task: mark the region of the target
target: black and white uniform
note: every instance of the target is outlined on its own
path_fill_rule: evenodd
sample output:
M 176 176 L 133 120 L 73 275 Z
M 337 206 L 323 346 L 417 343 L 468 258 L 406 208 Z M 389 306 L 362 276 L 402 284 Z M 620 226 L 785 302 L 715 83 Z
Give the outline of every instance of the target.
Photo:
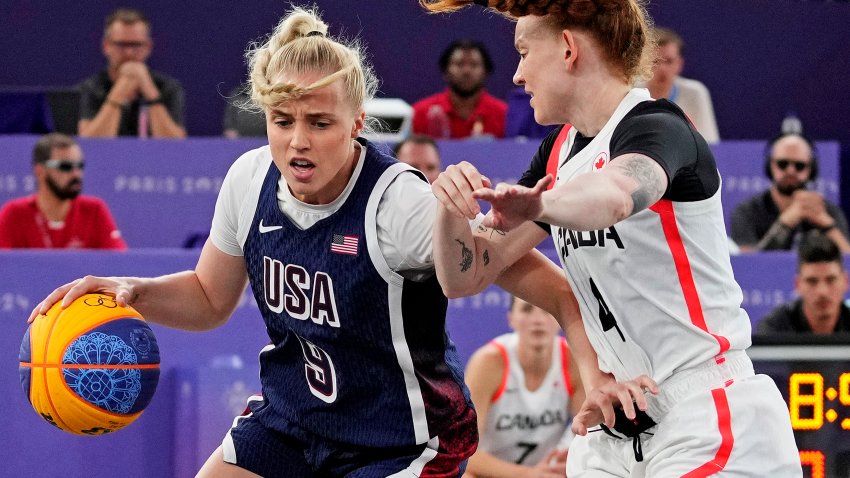
M 567 124 L 546 138 L 520 183 L 531 186 L 548 171 L 555 174 L 557 186 L 570 181 L 578 175 L 603 169 L 613 158 L 633 152 L 653 158 L 666 171 L 669 181 L 665 195 L 655 204 L 604 230 L 578 232 L 551 225 L 551 232 L 566 275 L 578 299 L 587 333 L 598 355 L 600 368 L 623 382 L 645 373 L 659 384 L 660 396 L 648 395 L 649 415 L 659 424 L 642 436 L 642 443 L 616 439 L 602 432 L 574 439 L 567 464 L 570 477 L 601 476 L 706 476 L 720 471 L 758 476 L 801 476 L 800 463 L 784 401 L 770 377 L 754 375 L 752 363 L 744 351 L 751 343 L 751 326 L 746 312 L 741 308 L 742 294 L 731 268 L 720 197 L 720 180 L 710 148 L 677 106 L 665 100 L 652 101 L 646 89 L 632 89 L 596 137 L 585 138 Z
M 515 333 L 508 333 L 493 339 L 490 344 L 498 349 L 503 360 L 504 369 L 500 386 L 491 399 L 485 431 L 480 440 L 479 448 L 503 460 L 530 466 L 536 465 L 554 448 L 567 448 L 571 437 L 569 409 L 573 388 L 569 370 L 569 350 L 563 337 L 554 337 L 552 345 L 552 360 L 541 385 L 534 391 L 527 389 L 524 371 L 518 357 L 519 336 Z

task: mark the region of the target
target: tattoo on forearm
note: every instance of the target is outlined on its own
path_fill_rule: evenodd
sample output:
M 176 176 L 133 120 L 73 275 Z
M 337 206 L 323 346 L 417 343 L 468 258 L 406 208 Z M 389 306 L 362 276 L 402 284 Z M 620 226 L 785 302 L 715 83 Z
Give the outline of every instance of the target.
M 657 186 L 663 181 L 659 177 L 653 164 L 649 163 L 651 159 L 635 155 L 630 158 L 626 158 L 622 166 L 625 175 L 635 180 L 639 184 L 631 194 L 633 202 L 633 208 L 631 216 L 647 208 L 653 203 L 654 199 L 659 197 L 665 192 Z
M 493 234 L 497 234 L 503 236 L 507 235 L 505 231 L 494 228 L 491 230 L 490 237 L 491 239 L 493 236 Z
M 483 254 L 483 261 L 485 266 L 489 265 L 490 261 L 489 252 L 488 250 L 485 250 Z
M 461 263 L 460 261 L 461 272 L 465 272 L 470 269 L 473 261 L 473 255 L 471 250 L 467 247 L 463 241 L 456 239 L 456 240 L 461 246 Z

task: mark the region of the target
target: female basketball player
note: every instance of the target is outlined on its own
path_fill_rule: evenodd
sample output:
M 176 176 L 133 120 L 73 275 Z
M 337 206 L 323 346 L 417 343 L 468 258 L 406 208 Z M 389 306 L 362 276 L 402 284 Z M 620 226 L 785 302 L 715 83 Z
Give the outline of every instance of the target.
M 149 321 L 176 328 L 204 331 L 227 321 L 249 280 L 272 342 L 260 354 L 262 395 L 249 400 L 250 413 L 239 418 L 198 474 L 203 477 L 312 477 L 459 476 L 476 443 L 475 416 L 452 343 L 447 338 L 445 328 L 446 299 L 434 277 L 431 236 L 437 201 L 421 174 L 383 154 L 359 136 L 365 124 L 364 104 L 375 91 L 376 81 L 358 49 L 327 37 L 327 27 L 314 12 L 296 8 L 283 19 L 266 43 L 249 52 L 252 100 L 266 112 L 269 145 L 242 155 L 230 169 L 219 194 L 210 235 L 195 270 L 152 279 L 86 277 L 56 289 L 34 311 L 30 320 L 60 299 L 66 305 L 87 291 L 113 293 L 120 304 L 134 305 Z M 513 292 L 537 302 L 559 315 L 578 314 L 577 306 L 556 266 L 528 255 L 501 276 Z M 558 292 L 548 293 L 536 283 L 546 283 Z M 587 337 L 582 334 L 587 349 L 595 362 Z
M 569 477 L 778 476 L 801 476 L 802 472 L 786 406 L 774 383 L 767 376 L 755 375 L 745 350 L 750 344 L 750 322 L 741 307 L 742 294 L 731 270 L 720 199 L 720 180 L 710 148 L 677 106 L 665 100 L 653 101 L 646 90 L 632 88 L 633 81 L 651 66 L 649 20 L 640 0 L 475 0 L 517 19 L 514 44 L 521 58 L 513 80 L 530 94 L 538 124 L 566 124 L 545 139 L 519 186 L 499 185 L 494 189 L 469 163 L 449 168 L 433 185 L 441 204 L 434 234 L 437 272 L 444 289 L 490 280 L 483 250 L 491 264 L 505 251 L 519 253 L 504 244 L 537 245 L 550 229 L 565 272 L 581 306 L 583 320 L 601 367 L 623 382 L 644 374 L 656 380 L 660 394 L 646 396 L 646 415 L 634 413 L 622 386 L 610 384 L 591 390 L 572 428 L 579 434 L 570 447 L 567 469 Z M 490 201 L 493 210 L 483 224 L 509 233 L 472 236 L 465 222 L 479 211 L 475 198 Z M 603 420 L 599 409 L 620 401 L 629 420 L 606 418 L 602 432 L 587 434 L 586 428 Z M 421 0 L 432 11 L 452 10 L 471 4 L 471 0 Z M 473 258 L 473 263 L 459 269 L 457 258 L 460 253 Z
M 477 414 L 480 443 L 474 455 L 470 459 L 466 474 L 473 477 L 509 478 L 518 477 L 551 478 L 564 477 L 568 443 L 572 435 L 569 431 L 569 421 L 578 411 L 584 400 L 583 387 L 565 339 L 558 335 L 559 325 L 553 317 L 541 309 L 513 296 L 508 314 L 508 321 L 513 332 L 498 336 L 475 352 L 470 359 L 466 369 L 466 379 Z

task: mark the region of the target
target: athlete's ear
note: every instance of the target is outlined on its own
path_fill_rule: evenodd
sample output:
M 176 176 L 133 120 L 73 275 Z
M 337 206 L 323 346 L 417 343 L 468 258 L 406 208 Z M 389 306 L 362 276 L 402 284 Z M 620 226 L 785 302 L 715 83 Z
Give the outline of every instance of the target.
M 563 42 L 561 45 L 564 50 L 564 58 L 566 70 L 569 71 L 572 69 L 578 55 L 578 46 L 576 42 L 576 39 L 571 30 L 566 29 L 562 31 Z
M 356 117 L 354 123 L 352 127 L 351 135 L 352 139 L 356 139 L 364 128 L 365 124 L 365 111 L 361 110 Z

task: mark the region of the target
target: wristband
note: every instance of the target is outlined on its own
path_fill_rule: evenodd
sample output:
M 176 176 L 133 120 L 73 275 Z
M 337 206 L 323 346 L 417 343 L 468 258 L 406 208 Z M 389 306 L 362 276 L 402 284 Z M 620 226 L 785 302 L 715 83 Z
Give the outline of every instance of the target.
M 164 101 L 161 95 L 153 99 L 149 100 L 145 100 L 145 104 L 149 106 L 151 105 L 160 104 L 164 104 Z
M 122 103 L 108 98 L 105 100 L 105 104 L 112 106 L 119 109 L 119 110 L 123 110 L 127 107 L 127 103 Z

